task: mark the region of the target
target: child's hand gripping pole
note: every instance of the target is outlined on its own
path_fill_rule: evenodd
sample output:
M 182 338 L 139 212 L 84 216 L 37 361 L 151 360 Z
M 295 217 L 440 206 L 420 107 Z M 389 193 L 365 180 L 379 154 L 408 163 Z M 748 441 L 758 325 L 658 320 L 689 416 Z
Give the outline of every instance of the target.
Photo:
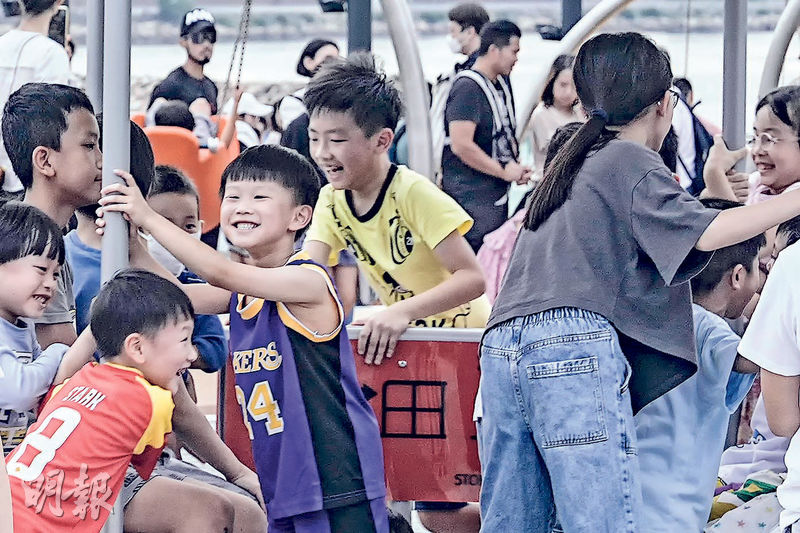
M 98 233 L 102 235 L 105 225 L 104 214 L 108 212 L 122 213 L 125 219 L 135 226 L 147 229 L 147 224 L 155 212 L 150 208 L 136 184 L 131 174 L 120 170 L 115 170 L 115 174 L 121 177 L 124 183 L 117 183 L 104 187 L 101 192 L 102 196 L 99 202 L 101 207 L 98 211 L 98 219 L 96 223 L 98 227 Z

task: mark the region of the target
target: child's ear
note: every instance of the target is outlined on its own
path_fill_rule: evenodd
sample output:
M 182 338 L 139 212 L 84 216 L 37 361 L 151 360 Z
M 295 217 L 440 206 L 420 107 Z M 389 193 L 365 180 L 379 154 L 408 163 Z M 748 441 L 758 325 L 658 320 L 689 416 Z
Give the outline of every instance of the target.
M 736 264 L 733 268 L 730 275 L 730 282 L 732 289 L 737 290 L 741 290 L 743 282 L 747 274 L 747 272 L 744 266 L 740 264 Z
M 289 226 L 289 229 L 296 232 L 301 230 L 309 224 L 311 220 L 313 212 L 313 208 L 307 204 L 296 207 L 294 217 Z
M 303 65 L 309 72 L 313 72 L 315 68 L 313 61 L 313 58 L 309 57 L 310 56 L 305 56 L 303 59 Z
M 32 156 L 32 166 L 34 171 L 47 177 L 53 177 L 55 174 L 55 170 L 50 159 L 51 155 L 51 149 L 44 146 L 37 146 L 34 150 Z
M 139 363 L 144 363 L 146 359 L 143 348 L 143 343 L 144 339 L 141 333 L 132 333 L 125 338 L 123 342 L 123 353 L 134 362 Z
M 671 93 L 667 92 L 657 104 L 656 110 L 657 116 L 666 116 L 668 112 L 669 108 L 672 104 L 672 98 Z
M 376 135 L 376 145 L 379 151 L 388 151 L 392 144 L 394 137 L 394 132 L 389 128 L 382 128 Z

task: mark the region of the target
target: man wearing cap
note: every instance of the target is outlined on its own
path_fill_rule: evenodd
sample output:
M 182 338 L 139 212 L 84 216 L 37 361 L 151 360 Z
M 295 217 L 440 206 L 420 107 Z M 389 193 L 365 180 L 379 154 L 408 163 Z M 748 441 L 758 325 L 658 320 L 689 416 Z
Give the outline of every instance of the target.
M 204 67 L 211 59 L 215 42 L 217 37 L 214 17 L 205 9 L 195 8 L 185 14 L 182 20 L 179 43 L 187 52 L 187 59 L 185 63 L 171 72 L 163 81 L 156 86 L 152 93 L 148 107 L 159 97 L 169 100 L 182 100 L 189 106 L 197 99 L 206 99 L 211 107 L 211 114 L 217 114 L 217 106 L 218 90 L 213 81 L 204 75 Z

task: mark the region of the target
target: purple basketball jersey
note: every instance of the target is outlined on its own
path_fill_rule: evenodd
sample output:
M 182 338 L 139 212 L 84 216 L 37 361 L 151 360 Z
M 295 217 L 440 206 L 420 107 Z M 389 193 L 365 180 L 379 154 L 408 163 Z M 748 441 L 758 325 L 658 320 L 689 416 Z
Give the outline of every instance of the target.
M 364 397 L 357 379 L 352 349 L 342 322 L 343 315 L 340 303 L 340 327 L 330 334 L 321 334 L 308 330 L 280 303 L 253 298 L 245 305 L 243 295 L 234 294 L 230 303 L 230 342 L 238 401 L 251 439 L 253 454 L 268 514 L 274 519 L 353 504 L 385 496 L 382 448 L 378 425 L 373 411 Z M 310 260 L 306 254 L 298 253 L 287 263 L 312 269 L 324 275 L 332 297 L 338 301 L 333 284 L 325 269 Z

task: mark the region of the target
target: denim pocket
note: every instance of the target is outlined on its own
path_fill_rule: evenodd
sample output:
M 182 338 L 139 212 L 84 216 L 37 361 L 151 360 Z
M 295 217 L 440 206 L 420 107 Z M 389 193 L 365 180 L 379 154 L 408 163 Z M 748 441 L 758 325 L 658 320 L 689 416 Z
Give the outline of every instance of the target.
M 579 351 L 586 356 L 528 365 L 527 374 L 531 388 L 534 412 L 542 447 L 547 448 L 594 443 L 608 440 L 608 434 L 604 413 L 604 404 L 598 357 L 590 354 L 592 345 L 607 352 L 608 348 L 599 345 L 609 343 L 610 335 L 588 335 L 580 340 L 571 334 L 564 344 L 555 343 L 546 347 L 548 351 L 555 349 L 574 356 Z

